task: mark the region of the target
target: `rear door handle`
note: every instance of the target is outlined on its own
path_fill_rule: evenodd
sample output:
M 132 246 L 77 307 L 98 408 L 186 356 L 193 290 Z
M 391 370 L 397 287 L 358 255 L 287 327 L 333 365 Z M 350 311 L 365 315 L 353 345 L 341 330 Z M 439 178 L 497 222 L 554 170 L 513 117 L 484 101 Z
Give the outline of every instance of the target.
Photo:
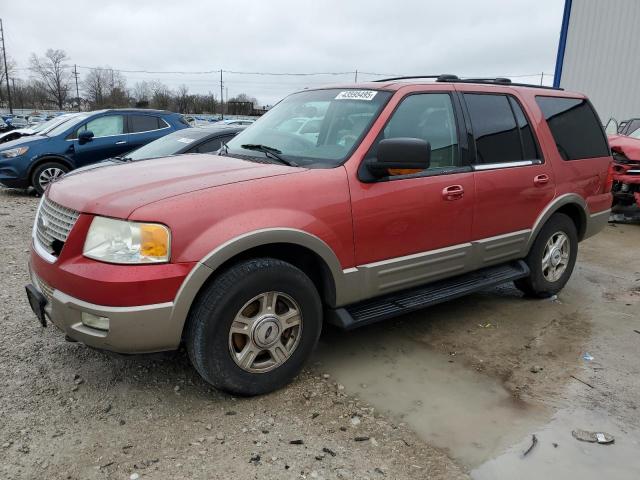
M 114 144 L 118 145 L 122 145 L 127 143 L 126 140 L 121 140 L 123 141 L 119 141 Z
M 442 199 L 449 201 L 457 200 L 463 198 L 464 192 L 464 188 L 460 185 L 454 185 L 446 187 L 442 190 Z
M 534 177 L 534 185 L 539 186 L 545 185 L 545 184 L 549 183 L 550 179 L 550 177 L 546 174 L 541 174 Z

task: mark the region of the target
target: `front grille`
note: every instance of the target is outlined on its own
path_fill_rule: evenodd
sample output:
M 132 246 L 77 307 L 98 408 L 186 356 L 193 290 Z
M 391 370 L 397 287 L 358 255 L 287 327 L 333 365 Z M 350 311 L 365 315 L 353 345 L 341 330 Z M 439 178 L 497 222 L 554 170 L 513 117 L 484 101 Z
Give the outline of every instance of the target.
M 44 197 L 37 215 L 35 232 L 37 241 L 41 247 L 51 254 L 57 255 L 67 238 L 79 215 L 79 212 L 62 206 Z

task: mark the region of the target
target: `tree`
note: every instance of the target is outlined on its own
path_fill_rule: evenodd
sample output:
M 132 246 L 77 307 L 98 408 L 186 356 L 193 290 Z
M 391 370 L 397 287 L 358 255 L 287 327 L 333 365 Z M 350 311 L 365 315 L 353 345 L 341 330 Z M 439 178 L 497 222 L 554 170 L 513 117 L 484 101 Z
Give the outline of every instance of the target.
M 6 98 L 7 94 L 7 77 L 4 62 L 0 60 L 0 102 L 4 102 Z M 11 57 L 7 56 L 7 69 L 9 73 L 9 79 L 10 83 L 14 77 L 16 65 L 15 61 Z M 13 93 L 13 87 L 12 90 Z
M 191 96 L 189 94 L 189 88 L 184 84 L 179 86 L 175 96 L 175 100 L 176 110 L 181 113 L 185 113 L 189 110 L 189 106 L 192 102 Z
M 157 81 L 153 81 L 148 85 L 152 92 L 151 101 L 151 107 L 158 109 L 168 109 L 172 101 L 173 93 L 166 85 L 161 82 Z
M 55 104 L 60 109 L 62 109 L 69 94 L 70 82 L 70 78 L 71 74 L 66 63 L 69 59 L 65 51 L 58 49 L 48 49 L 43 57 L 39 57 L 33 52 L 30 58 L 30 69 L 36 80 L 47 93 L 50 101 Z
M 120 72 L 109 67 L 100 67 L 89 70 L 82 83 L 84 92 L 87 100 L 92 108 L 122 107 L 129 105 L 129 98 L 126 88 L 126 80 Z

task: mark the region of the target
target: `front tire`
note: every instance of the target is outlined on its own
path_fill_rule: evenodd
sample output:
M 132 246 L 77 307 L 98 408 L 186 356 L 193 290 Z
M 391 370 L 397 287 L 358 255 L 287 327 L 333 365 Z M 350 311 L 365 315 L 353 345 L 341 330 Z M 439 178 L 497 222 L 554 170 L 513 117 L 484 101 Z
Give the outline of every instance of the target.
M 576 226 L 570 217 L 561 213 L 556 213 L 545 223 L 533 244 L 529 253 L 525 260 L 531 271 L 530 276 L 514 282 L 516 287 L 528 296 L 543 298 L 548 298 L 558 293 L 565 286 L 571 275 L 575 265 L 578 247 L 578 240 Z
M 317 344 L 322 324 L 322 306 L 319 295 L 312 281 L 300 269 L 286 262 L 271 258 L 259 258 L 242 262 L 226 270 L 201 292 L 189 316 L 186 337 L 186 346 L 191 362 L 202 377 L 217 388 L 234 394 L 247 396 L 264 394 L 283 387 L 294 379 Z
M 37 167 L 33 172 L 31 178 L 31 184 L 38 194 L 42 195 L 49 184 L 69 171 L 69 168 L 65 165 L 58 162 L 45 162 Z

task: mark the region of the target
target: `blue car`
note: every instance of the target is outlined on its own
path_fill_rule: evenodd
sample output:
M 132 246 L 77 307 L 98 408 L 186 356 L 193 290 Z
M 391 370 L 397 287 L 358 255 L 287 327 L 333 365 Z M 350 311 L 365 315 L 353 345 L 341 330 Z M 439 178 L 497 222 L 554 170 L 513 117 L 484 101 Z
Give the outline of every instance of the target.
M 29 136 L 5 143 L 0 146 L 0 184 L 12 188 L 26 189 L 31 186 L 41 195 L 49 183 L 70 170 L 108 158 L 115 157 L 142 146 L 167 134 L 177 130 L 190 127 L 180 114 L 157 110 L 135 109 L 111 109 L 77 114 L 71 119 L 50 130 L 46 134 Z

